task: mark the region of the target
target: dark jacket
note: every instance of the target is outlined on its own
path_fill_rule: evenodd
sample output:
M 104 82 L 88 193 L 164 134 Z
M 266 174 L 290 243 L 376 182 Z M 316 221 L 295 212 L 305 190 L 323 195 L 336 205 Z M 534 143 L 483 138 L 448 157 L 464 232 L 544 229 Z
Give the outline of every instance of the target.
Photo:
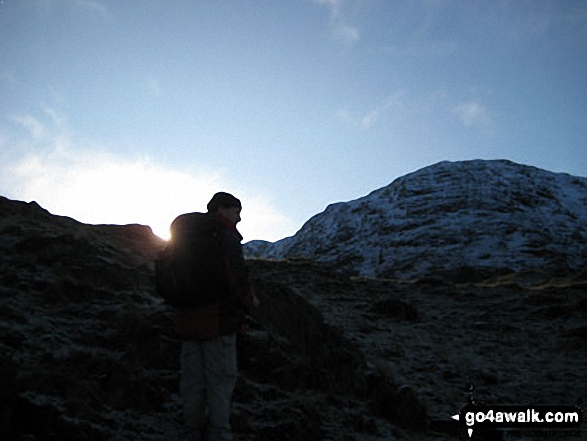
M 176 321 L 176 331 L 183 340 L 204 340 L 213 338 L 223 335 L 229 335 L 237 333 L 245 321 L 246 309 L 251 307 L 254 295 L 249 280 L 249 273 L 243 255 L 241 242 L 242 237 L 236 228 L 219 215 L 214 215 L 224 226 L 224 238 L 223 242 L 225 254 L 226 272 L 229 284 L 229 289 L 219 294 L 220 299 L 213 304 L 198 308 L 177 310 Z

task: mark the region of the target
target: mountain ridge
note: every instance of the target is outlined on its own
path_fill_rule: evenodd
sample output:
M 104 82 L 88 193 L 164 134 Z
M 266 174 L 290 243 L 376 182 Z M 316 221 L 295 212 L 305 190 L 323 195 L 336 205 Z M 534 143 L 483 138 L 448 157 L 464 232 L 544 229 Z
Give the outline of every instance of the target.
M 443 161 L 398 178 L 388 185 L 355 200 L 331 204 L 322 212 L 310 218 L 294 236 L 272 243 L 252 242 L 245 245 L 247 256 L 269 258 L 308 258 L 337 265 L 360 276 L 408 279 L 439 274 L 469 272 L 477 275 L 527 271 L 569 272 L 587 267 L 587 179 L 563 173 L 556 173 L 504 160 L 473 160 L 456 162 Z

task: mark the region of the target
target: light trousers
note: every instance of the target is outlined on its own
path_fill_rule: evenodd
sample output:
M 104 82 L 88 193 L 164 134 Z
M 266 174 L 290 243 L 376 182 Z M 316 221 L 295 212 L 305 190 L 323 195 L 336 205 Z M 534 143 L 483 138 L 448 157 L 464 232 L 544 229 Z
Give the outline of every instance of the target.
M 208 415 L 209 441 L 233 441 L 230 425 L 230 416 L 231 400 L 236 382 L 237 371 L 236 352 L 236 335 L 229 335 L 201 341 L 182 341 L 180 391 L 182 396 L 184 415 L 186 426 L 191 439 L 198 441 L 202 430 L 206 425 Z

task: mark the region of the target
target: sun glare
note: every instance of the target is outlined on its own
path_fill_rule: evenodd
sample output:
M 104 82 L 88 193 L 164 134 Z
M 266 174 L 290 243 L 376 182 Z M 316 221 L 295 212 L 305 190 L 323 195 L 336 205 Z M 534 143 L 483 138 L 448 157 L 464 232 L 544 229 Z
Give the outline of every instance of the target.
M 131 160 L 110 154 L 70 153 L 65 149 L 58 149 L 47 155 L 32 155 L 22 160 L 15 169 L 15 179 L 21 183 L 21 199 L 35 200 L 54 214 L 69 216 L 81 222 L 93 224 L 141 224 L 150 226 L 154 234 L 165 240 L 170 238 L 170 226 L 175 217 L 183 213 L 206 210 L 206 204 L 215 192 L 230 189 L 230 185 L 224 185 L 221 176 L 203 172 L 193 173 L 167 168 L 146 159 Z M 268 240 L 280 239 L 293 228 L 291 220 L 274 208 L 270 202 L 257 196 L 248 196 L 244 190 L 234 190 L 244 203 L 243 221 L 238 227 L 246 240 L 261 238 Z
M 110 155 L 79 155 L 63 157 L 63 152 L 55 152 L 46 157 L 30 156 L 20 162 L 15 171 L 17 179 L 22 182 L 22 198 L 29 200 L 35 200 L 54 213 L 70 216 L 82 222 L 95 224 L 100 223 L 126 224 L 137 223 L 151 226 L 154 233 L 165 239 L 169 238 L 169 227 L 174 218 L 183 212 L 194 211 L 204 208 L 210 194 L 218 187 L 217 178 L 213 176 L 195 176 L 185 172 L 165 168 L 144 159 L 130 161 Z

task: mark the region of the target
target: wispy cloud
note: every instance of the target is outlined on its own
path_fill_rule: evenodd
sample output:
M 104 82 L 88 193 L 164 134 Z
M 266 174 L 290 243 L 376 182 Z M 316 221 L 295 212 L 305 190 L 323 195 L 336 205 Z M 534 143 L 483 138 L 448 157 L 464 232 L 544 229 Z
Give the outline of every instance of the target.
M 338 22 L 340 23 L 335 24 L 334 31 L 334 35 L 338 40 L 342 41 L 347 44 L 352 44 L 360 39 L 360 33 L 357 27 L 347 24 L 343 22 Z
M 107 6 L 101 2 L 96 0 L 69 0 L 77 6 L 90 12 L 97 13 L 101 15 L 106 16 L 110 15 L 111 13 Z
M 330 25 L 332 29 L 332 34 L 333 38 L 346 44 L 352 44 L 360 39 L 360 32 L 358 28 L 347 21 L 342 11 L 343 0 L 314 0 L 318 5 L 328 7 L 329 13 Z
M 112 12 L 106 5 L 104 1 L 98 0 L 57 0 L 59 3 L 72 5 L 74 7 L 82 9 L 90 13 L 98 14 L 103 17 L 108 17 L 112 16 Z M 38 4 L 43 7 L 49 7 L 53 6 L 56 2 L 56 0 L 37 0 Z
M 477 100 L 472 100 L 463 102 L 453 101 L 444 89 L 440 89 L 425 95 L 419 96 L 403 91 L 388 96 L 386 100 L 379 105 L 362 114 L 354 113 L 345 108 L 338 111 L 336 116 L 347 125 L 367 130 L 372 129 L 378 125 L 389 123 L 397 124 L 401 121 L 415 120 L 422 121 L 441 115 L 449 114 L 454 121 L 469 129 L 489 129 L 493 127 L 499 114 Z
M 45 134 L 45 127 L 38 119 L 31 115 L 26 115 L 22 116 L 14 116 L 10 119 L 19 126 L 27 130 L 32 138 L 37 141 L 42 139 Z
M 384 111 L 390 107 L 390 105 L 386 104 L 374 109 L 370 112 L 361 118 L 361 125 L 365 128 L 371 128 Z
M 337 116 L 346 123 L 352 125 L 366 129 L 371 129 L 383 115 L 393 109 L 398 109 L 403 105 L 401 99 L 404 93 L 400 92 L 388 97 L 384 103 L 374 108 L 367 112 L 362 116 L 354 116 L 352 113 L 345 109 L 339 111 Z
M 452 112 L 465 127 L 470 128 L 490 127 L 494 122 L 494 114 L 485 106 L 477 102 L 466 102 L 453 106 Z
M 243 202 L 243 223 L 238 225 L 246 240 L 261 238 L 267 240 L 277 240 L 289 235 L 295 226 L 293 220 L 276 208 L 267 195 L 233 181 L 220 171 L 210 171 L 205 164 L 186 165 L 182 168 L 164 164 L 149 156 L 125 156 L 108 152 L 114 150 L 72 136 L 65 123 L 67 118 L 50 109 L 44 109 L 45 119 L 29 115 L 12 119 L 15 125 L 27 128 L 27 134 L 18 142 L 20 155 L 0 164 L 0 194 L 26 201 L 34 200 L 53 213 L 68 216 L 85 223 L 96 224 L 104 223 L 117 224 L 139 223 L 151 226 L 154 232 L 162 237 L 168 237 L 170 222 L 181 213 L 206 210 L 206 204 L 216 191 L 233 191 Z
M 42 116 L 28 114 L 20 116 L 16 115 L 9 118 L 13 123 L 25 129 L 32 140 L 37 142 L 49 139 L 62 139 L 67 133 L 67 118 L 60 114 L 50 107 L 44 106 L 42 109 Z

